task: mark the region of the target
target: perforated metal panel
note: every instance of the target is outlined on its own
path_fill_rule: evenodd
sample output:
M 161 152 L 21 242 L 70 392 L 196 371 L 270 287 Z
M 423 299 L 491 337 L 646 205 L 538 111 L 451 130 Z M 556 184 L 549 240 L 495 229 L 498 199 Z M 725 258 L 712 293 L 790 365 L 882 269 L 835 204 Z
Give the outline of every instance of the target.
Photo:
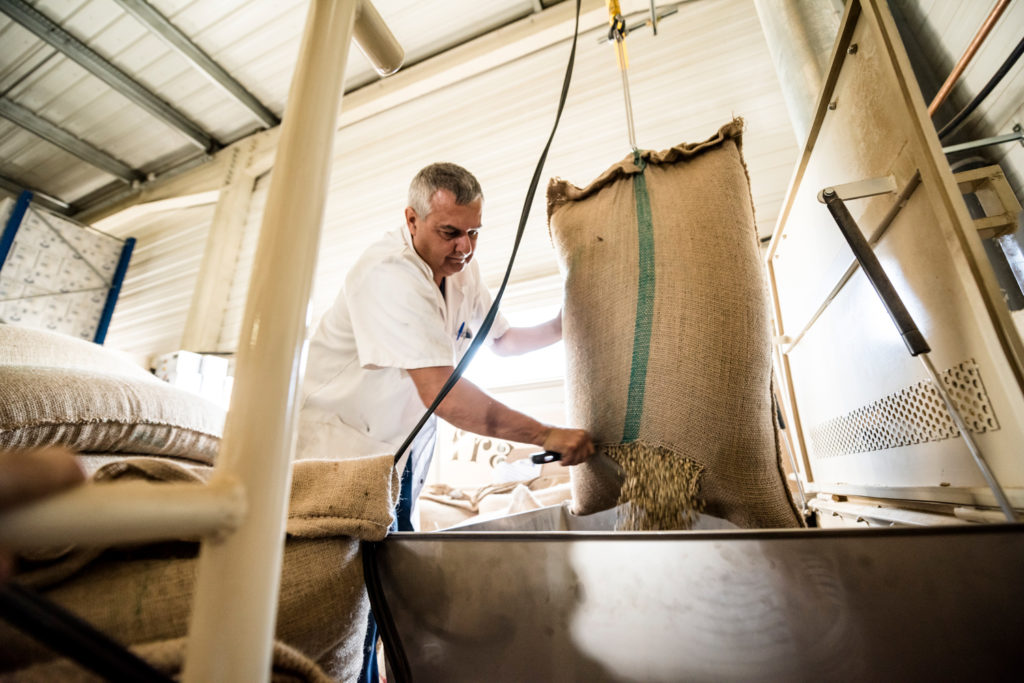
M 931 380 L 925 380 L 883 397 L 851 412 L 826 421 L 812 428 L 813 457 L 817 459 L 886 449 L 957 437 L 960 433 Z M 984 386 L 978 366 L 972 359 L 959 364 L 942 373 L 942 381 L 972 433 L 982 433 L 999 429 L 999 424 Z
M 977 466 L 920 362 L 911 355 L 817 193 L 827 186 L 888 176 L 895 178 L 898 192 L 849 200 L 848 208 L 931 348 L 929 359 L 940 370 L 987 464 L 1015 506 L 1024 507 L 1024 350 L 946 159 L 884 0 L 849 0 L 813 126 L 766 258 L 775 306 L 776 366 L 801 470 L 811 491 L 992 506 L 994 501 Z

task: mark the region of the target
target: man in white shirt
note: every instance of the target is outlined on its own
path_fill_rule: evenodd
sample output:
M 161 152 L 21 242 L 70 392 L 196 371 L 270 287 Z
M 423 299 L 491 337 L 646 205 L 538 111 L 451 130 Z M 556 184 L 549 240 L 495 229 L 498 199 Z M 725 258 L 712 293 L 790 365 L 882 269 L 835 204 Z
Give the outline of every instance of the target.
M 483 197 L 479 182 L 468 171 L 454 164 L 440 163 L 423 168 L 411 182 L 405 225 L 369 247 L 347 274 L 344 288 L 311 339 L 300 417 L 298 457 L 334 459 L 395 452 L 432 402 L 467 349 L 493 301 L 472 258 L 481 226 Z M 586 431 L 546 425 L 497 401 L 466 379 L 460 379 L 436 410 L 437 415 L 457 427 L 485 436 L 531 444 L 562 454 L 562 465 L 579 464 L 593 453 L 594 447 Z M 397 513 L 399 530 L 412 530 L 411 510 L 423 484 L 435 445 L 435 419 L 433 415 L 403 457 L 402 491 Z M 513 328 L 498 314 L 488 334 L 494 350 L 501 355 L 519 354 L 545 346 L 561 339 L 561 315 L 534 328 Z M 371 614 L 364 645 L 362 681 L 378 681 L 375 652 L 377 628 Z
M 411 183 L 404 227 L 389 233 L 367 249 L 347 274 L 343 290 L 322 320 L 311 341 L 303 393 L 298 451 L 298 458 L 342 458 L 395 452 L 440 390 L 469 345 L 492 302 L 473 258 L 482 218 L 482 193 L 477 179 L 456 164 L 438 163 L 422 169 Z M 435 412 L 456 427 L 485 436 L 531 444 L 562 454 L 562 465 L 579 464 L 595 450 L 586 431 L 544 424 L 495 400 L 468 380 L 461 378 Z M 498 355 L 519 354 L 546 346 L 561 339 L 561 315 L 536 327 L 512 328 L 499 313 L 488 336 Z M 433 450 L 433 423 L 427 424 L 411 450 L 411 504 L 418 496 Z

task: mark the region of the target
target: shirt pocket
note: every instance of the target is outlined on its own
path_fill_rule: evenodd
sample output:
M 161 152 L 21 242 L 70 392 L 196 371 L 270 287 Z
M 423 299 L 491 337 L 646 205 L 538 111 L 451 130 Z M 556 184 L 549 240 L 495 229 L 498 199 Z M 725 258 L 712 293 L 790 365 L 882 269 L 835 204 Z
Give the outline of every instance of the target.
M 471 324 L 471 320 L 460 324 L 455 335 L 454 343 L 455 361 L 459 362 L 468 350 L 473 340 L 475 334 L 475 330 Z

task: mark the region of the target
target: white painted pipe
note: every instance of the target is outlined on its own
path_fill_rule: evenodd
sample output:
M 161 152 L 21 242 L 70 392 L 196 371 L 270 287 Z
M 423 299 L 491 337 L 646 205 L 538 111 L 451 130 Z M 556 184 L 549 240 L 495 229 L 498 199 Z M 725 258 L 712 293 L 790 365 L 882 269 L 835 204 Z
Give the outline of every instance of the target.
M 243 482 L 250 502 L 249 514 L 237 531 L 225 540 L 206 540 L 202 545 L 183 675 L 184 681 L 269 681 L 292 458 L 303 369 L 310 290 L 318 248 L 346 61 L 359 0 L 313 0 L 310 5 L 296 68 L 291 85 L 251 279 L 237 361 L 236 380 L 214 481 L 235 476 Z
M 246 501 L 241 485 L 222 479 L 219 485 L 155 483 L 134 481 L 88 484 L 5 513 L 0 516 L 0 546 L 24 549 L 70 545 L 103 546 L 148 541 L 190 539 L 221 535 L 236 529 L 245 515 Z
M 761 24 L 798 145 L 802 146 L 806 143 L 813 121 L 819 96 L 828 70 L 833 47 L 841 21 L 844 3 L 840 0 L 753 0 Z
M 353 39 L 377 72 L 383 76 L 389 75 L 397 71 L 401 67 L 404 60 L 404 51 L 400 44 L 389 29 L 376 9 L 370 1 L 359 2 L 354 28 Z

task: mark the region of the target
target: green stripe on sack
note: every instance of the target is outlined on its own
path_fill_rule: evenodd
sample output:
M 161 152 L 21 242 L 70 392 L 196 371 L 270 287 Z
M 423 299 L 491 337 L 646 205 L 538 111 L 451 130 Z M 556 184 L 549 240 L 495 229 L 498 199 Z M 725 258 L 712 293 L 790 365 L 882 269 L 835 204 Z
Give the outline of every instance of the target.
M 641 171 L 632 177 L 637 217 L 639 270 L 635 329 L 626 415 L 622 442 L 627 443 L 638 439 L 642 415 L 653 319 L 655 283 L 654 252 L 654 240 L 650 201 L 644 171 L 646 164 L 637 151 L 634 156 L 634 161 Z

